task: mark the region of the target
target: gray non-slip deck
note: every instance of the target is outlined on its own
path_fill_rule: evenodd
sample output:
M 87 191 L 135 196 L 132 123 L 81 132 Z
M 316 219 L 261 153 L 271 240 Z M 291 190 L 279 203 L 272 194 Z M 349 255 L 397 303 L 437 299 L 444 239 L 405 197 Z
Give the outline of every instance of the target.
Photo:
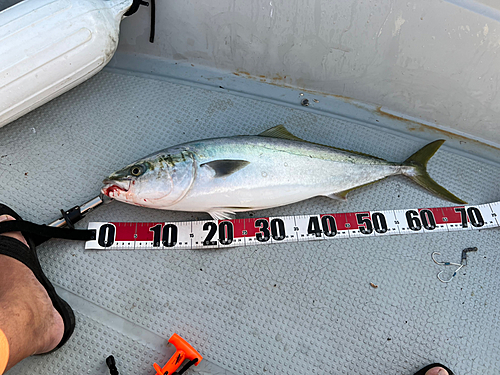
M 85 251 L 83 243 L 52 240 L 39 247 L 40 260 L 48 276 L 78 315 L 75 333 L 66 346 L 54 354 L 26 359 L 8 374 L 106 374 L 105 357 L 114 354 L 121 374 L 153 374 L 153 361 L 163 366 L 174 350 L 165 343 L 175 331 L 189 341 L 206 359 L 192 373 L 206 374 L 412 374 L 421 367 L 435 361 L 446 363 L 458 375 L 500 373 L 499 230 L 493 229 L 480 231 L 338 240 L 199 251 Z M 214 90 L 147 77 L 104 71 L 85 83 L 0 130 L 0 198 L 29 220 L 45 224 L 58 217 L 58 210 L 80 204 L 95 196 L 107 174 L 153 151 L 190 140 L 241 134 L 255 134 L 282 123 L 294 134 L 308 140 L 372 154 L 390 160 L 401 161 L 423 146 L 427 140 L 308 111 L 219 90 Z M 353 192 L 344 202 L 319 197 L 293 205 L 252 213 L 256 216 L 269 216 L 447 206 L 453 205 L 427 193 L 403 177 L 394 177 Z M 500 165 L 456 152 L 445 145 L 429 162 L 429 174 L 455 194 L 475 205 L 499 200 Z M 151 210 L 113 202 L 97 209 L 77 226 L 85 228 L 87 221 L 175 221 L 207 219 L 207 214 Z M 479 252 L 470 254 L 468 264 L 449 285 L 439 282 L 435 275 L 442 269 L 431 260 L 433 250 L 442 253 L 442 259 L 458 263 L 463 248 L 477 245 Z

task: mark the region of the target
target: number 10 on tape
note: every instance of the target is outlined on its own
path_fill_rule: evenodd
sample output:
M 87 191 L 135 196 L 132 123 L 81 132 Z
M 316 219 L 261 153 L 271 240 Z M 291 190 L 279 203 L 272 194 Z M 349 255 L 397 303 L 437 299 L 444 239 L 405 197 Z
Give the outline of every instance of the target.
M 434 232 L 464 231 L 498 227 L 499 223 L 497 219 L 500 214 L 500 202 L 475 206 L 463 206 L 383 211 L 374 211 L 343 213 L 221 220 L 177 222 L 90 222 L 87 229 L 96 229 L 98 239 L 87 242 L 85 248 L 98 250 L 109 249 L 135 250 L 144 249 L 172 250 L 214 248 L 276 243 L 295 242 L 341 238 L 374 237 L 378 236 L 414 234 Z

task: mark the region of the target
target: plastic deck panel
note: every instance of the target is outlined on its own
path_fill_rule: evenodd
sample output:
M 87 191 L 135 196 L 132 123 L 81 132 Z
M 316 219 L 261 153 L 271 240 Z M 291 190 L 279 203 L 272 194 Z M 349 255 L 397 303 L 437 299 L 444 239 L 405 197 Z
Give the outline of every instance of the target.
M 500 345 L 499 230 L 491 229 L 482 231 L 352 239 L 199 251 L 84 251 L 84 243 L 52 240 L 39 247 L 40 260 L 48 276 L 77 312 L 76 332 L 65 347 L 54 354 L 26 359 L 8 374 L 106 374 L 105 357 L 114 354 L 120 374 L 154 374 L 153 361 L 163 365 L 173 351 L 165 342 L 176 331 L 206 358 L 192 373 L 211 374 L 410 374 L 435 360 L 447 364 L 457 374 L 497 374 L 500 370 Z M 256 133 L 282 123 L 293 133 L 309 141 L 365 152 L 394 161 L 402 161 L 427 142 L 416 137 L 310 112 L 239 95 L 161 80 L 104 71 L 85 83 L 0 130 L 0 198 L 28 220 L 45 224 L 58 217 L 58 210 L 80 204 L 97 195 L 106 175 L 156 150 L 194 139 Z M 453 205 L 428 194 L 404 177 L 393 177 L 353 192 L 347 201 L 337 201 L 322 197 L 283 207 L 252 213 L 256 216 L 362 211 L 445 206 Z M 430 175 L 458 196 L 475 205 L 499 200 L 500 165 L 459 153 L 444 145 L 429 162 Z M 114 202 L 94 210 L 78 227 L 85 227 L 87 221 L 171 221 L 207 219 L 207 214 L 151 210 Z M 479 252 L 469 254 L 468 264 L 449 285 L 439 282 L 435 275 L 442 269 L 431 260 L 431 252 L 440 251 L 443 260 L 458 262 L 463 248 L 477 245 Z

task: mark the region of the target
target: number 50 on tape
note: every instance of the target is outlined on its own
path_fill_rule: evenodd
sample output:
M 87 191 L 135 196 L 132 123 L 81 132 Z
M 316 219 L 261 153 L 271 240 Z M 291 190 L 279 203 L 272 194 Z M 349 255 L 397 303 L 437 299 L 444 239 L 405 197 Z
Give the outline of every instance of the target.
M 275 243 L 310 241 L 315 240 L 413 234 L 433 232 L 463 231 L 499 227 L 500 202 L 475 206 L 462 206 L 383 211 L 374 211 L 343 213 L 220 220 L 177 222 L 90 222 L 87 229 L 96 229 L 98 239 L 86 242 L 85 249 L 104 250 L 113 249 L 130 250 L 149 249 L 170 250 L 217 248 Z

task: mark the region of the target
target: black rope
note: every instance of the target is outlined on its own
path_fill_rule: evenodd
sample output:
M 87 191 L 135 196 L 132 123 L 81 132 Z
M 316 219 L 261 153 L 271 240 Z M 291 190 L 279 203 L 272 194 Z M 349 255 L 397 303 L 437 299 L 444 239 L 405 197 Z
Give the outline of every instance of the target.
M 150 40 L 149 38 L 150 43 L 154 43 L 155 31 L 155 15 L 156 9 L 155 4 L 155 0 L 150 0 L 151 6 L 151 15 L 150 34 Z
M 150 0 L 150 3 L 146 2 L 142 0 L 133 0 L 133 2 L 131 6 L 126 13 L 124 13 L 125 16 L 129 16 L 137 12 L 139 8 L 141 5 L 145 6 L 149 6 L 151 3 L 151 15 L 150 32 L 150 36 L 149 40 L 152 44 L 154 42 L 155 32 L 155 15 L 156 11 L 155 0 Z
M 124 13 L 124 16 L 129 16 L 137 12 L 141 4 L 142 5 L 146 6 L 150 5 L 146 2 L 141 0 L 133 0 L 133 2 L 128 11 Z

